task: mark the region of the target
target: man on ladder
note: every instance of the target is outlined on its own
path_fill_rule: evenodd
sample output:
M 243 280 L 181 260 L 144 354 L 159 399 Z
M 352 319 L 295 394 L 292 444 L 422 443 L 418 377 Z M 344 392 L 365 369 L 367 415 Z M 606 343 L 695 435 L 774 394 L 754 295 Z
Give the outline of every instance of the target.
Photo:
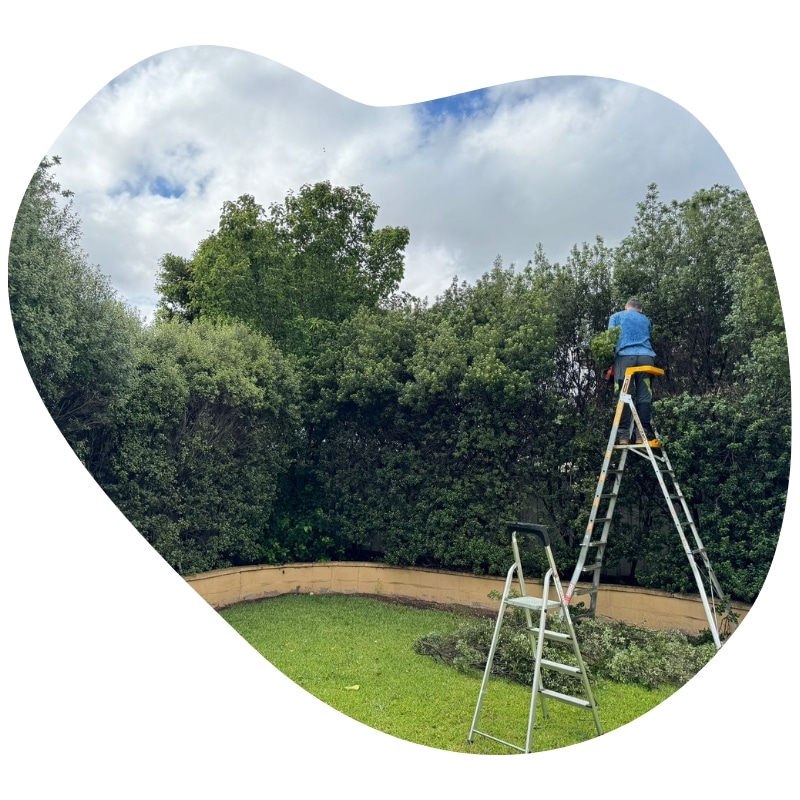
M 627 368 L 637 366 L 654 366 L 656 354 L 650 342 L 652 323 L 644 314 L 641 302 L 635 298 L 631 298 L 627 302 L 624 310 L 611 315 L 608 325 L 609 329 L 620 328 L 620 333 L 616 343 L 614 373 L 618 394 L 621 389 Z M 636 373 L 633 379 L 634 385 L 631 392 L 637 412 L 648 440 L 655 441 L 656 437 L 652 427 L 652 394 L 651 377 L 647 372 Z M 638 431 L 631 432 L 632 416 L 627 404 L 623 409 L 618 431 L 617 444 L 624 445 L 640 443 Z
M 623 476 L 629 456 L 644 458 L 652 467 L 696 582 L 715 645 L 721 647 L 719 623 L 725 621 L 735 625 L 735 619 L 729 612 L 723 621 L 722 615 L 729 607 L 729 600 L 720 587 L 692 516 L 686 497 L 678 484 L 672 465 L 652 426 L 652 376 L 665 373 L 654 366 L 655 353 L 650 342 L 651 322 L 643 315 L 641 303 L 633 297 L 627 303 L 624 311 L 612 314 L 609 320 L 609 330 L 620 328 L 615 350 L 615 376 L 618 382 L 619 399 L 586 529 L 572 579 L 564 596 L 567 606 L 576 593 L 590 595 L 590 613 L 595 613 L 605 550 L 608 541 Z M 592 573 L 591 588 L 578 589 L 578 581 L 582 572 Z

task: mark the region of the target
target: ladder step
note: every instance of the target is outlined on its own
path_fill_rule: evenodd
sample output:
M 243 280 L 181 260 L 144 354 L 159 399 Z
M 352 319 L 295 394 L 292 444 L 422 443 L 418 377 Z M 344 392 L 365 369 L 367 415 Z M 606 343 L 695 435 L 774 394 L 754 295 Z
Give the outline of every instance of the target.
M 598 590 L 597 587 L 593 587 L 587 588 L 583 587 L 579 587 L 574 591 L 573 596 L 576 596 L 590 594 L 596 594 Z
M 545 628 L 543 634 L 544 638 L 559 641 L 572 641 L 572 638 L 569 634 L 560 632 Z M 539 627 L 532 627 L 527 629 L 538 635 L 541 632 Z
M 541 665 L 552 670 L 577 676 L 581 674 L 580 668 L 572 665 L 569 665 L 544 659 L 541 660 Z
M 602 564 L 594 564 L 592 565 L 585 565 L 581 568 L 583 572 L 594 572 L 598 571 L 602 569 Z
M 583 708 L 589 709 L 592 707 L 590 702 L 586 700 L 557 692 L 553 690 L 545 689 L 540 689 L 538 693 L 549 698 Z

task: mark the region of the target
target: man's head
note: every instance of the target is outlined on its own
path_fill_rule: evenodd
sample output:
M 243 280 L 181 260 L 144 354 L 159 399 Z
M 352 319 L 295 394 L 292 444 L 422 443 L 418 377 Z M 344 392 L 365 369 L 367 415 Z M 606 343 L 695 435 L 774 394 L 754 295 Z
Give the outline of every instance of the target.
M 643 309 L 641 302 L 636 298 L 631 298 L 626 302 L 625 310 L 629 310 L 633 309 L 641 313 Z

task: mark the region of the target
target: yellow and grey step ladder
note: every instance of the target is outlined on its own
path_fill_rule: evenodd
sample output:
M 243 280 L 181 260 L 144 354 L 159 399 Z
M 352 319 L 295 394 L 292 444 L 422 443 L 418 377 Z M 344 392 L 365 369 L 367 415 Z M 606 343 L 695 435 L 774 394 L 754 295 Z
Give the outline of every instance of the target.
M 510 522 L 505 525 L 511 533 L 514 562 L 508 571 L 499 611 L 468 739 L 470 743 L 479 735 L 524 753 L 530 753 L 535 721 L 537 698 L 541 700 L 543 716 L 547 716 L 546 700 L 551 699 L 591 711 L 598 736 L 603 733 L 596 704 L 582 657 L 551 549 L 547 527 L 532 523 Z M 526 622 L 526 628 L 534 656 L 534 673 L 526 739 L 523 747 L 496 737 L 477 728 L 502 627 L 508 607 L 522 609 Z M 549 566 L 544 578 L 541 598 L 527 594 L 520 556 L 520 545 L 531 545 L 537 538 L 544 547 Z M 584 696 L 573 696 L 546 688 L 545 673 L 550 670 L 566 674 L 581 682 Z M 545 639 L 571 647 L 575 664 L 559 663 L 542 657 Z M 547 628 L 548 613 L 558 611 L 562 620 L 566 623 L 567 633 Z M 515 574 L 519 588 L 519 596 L 512 596 Z M 551 583 L 558 599 L 550 599 Z
M 715 645 L 721 648 L 720 629 L 723 609 L 728 608 L 728 599 L 722 591 L 713 570 L 684 496 L 679 486 L 669 459 L 656 434 L 655 438 L 648 440 L 629 390 L 631 381 L 636 373 L 644 372 L 654 376 L 664 375 L 664 370 L 649 366 L 639 366 L 626 369 L 610 434 L 587 526 L 576 566 L 565 596 L 567 605 L 575 595 L 590 594 L 590 611 L 596 614 L 597 598 L 604 553 L 611 528 L 622 479 L 629 456 L 640 457 L 651 463 L 694 576 Z M 617 440 L 622 413 L 626 404 L 631 410 L 631 430 L 627 432 L 629 444 L 618 444 Z M 578 584 L 582 572 L 592 574 L 591 588 L 579 588 Z M 726 617 L 728 622 L 735 621 L 732 617 Z

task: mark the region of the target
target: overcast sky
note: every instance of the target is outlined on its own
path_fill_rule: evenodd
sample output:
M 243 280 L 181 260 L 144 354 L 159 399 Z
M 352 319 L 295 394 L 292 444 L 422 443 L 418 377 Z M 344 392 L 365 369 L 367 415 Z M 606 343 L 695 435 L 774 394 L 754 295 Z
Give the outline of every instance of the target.
M 159 257 L 168 252 L 188 257 L 218 222 L 222 203 L 248 193 L 266 207 L 307 183 L 328 180 L 335 185 L 362 185 L 380 208 L 378 225 L 406 225 L 411 231 L 402 290 L 433 300 L 456 277 L 472 281 L 490 268 L 497 254 L 508 264 L 525 265 L 540 242 L 550 260 L 563 262 L 572 246 L 601 236 L 612 246 L 627 234 L 649 183 L 657 183 L 663 200 L 682 199 L 717 182 L 742 189 L 738 174 L 716 140 L 692 114 L 662 95 L 629 83 L 598 78 L 562 77 L 518 81 L 413 105 L 377 107 L 359 103 L 265 57 L 230 48 L 210 46 L 174 49 L 147 59 L 115 78 L 78 112 L 48 151 L 64 159 L 56 175 L 64 187 L 73 190 L 88 259 L 109 276 L 122 298 L 148 316 L 157 302 L 154 286 Z

